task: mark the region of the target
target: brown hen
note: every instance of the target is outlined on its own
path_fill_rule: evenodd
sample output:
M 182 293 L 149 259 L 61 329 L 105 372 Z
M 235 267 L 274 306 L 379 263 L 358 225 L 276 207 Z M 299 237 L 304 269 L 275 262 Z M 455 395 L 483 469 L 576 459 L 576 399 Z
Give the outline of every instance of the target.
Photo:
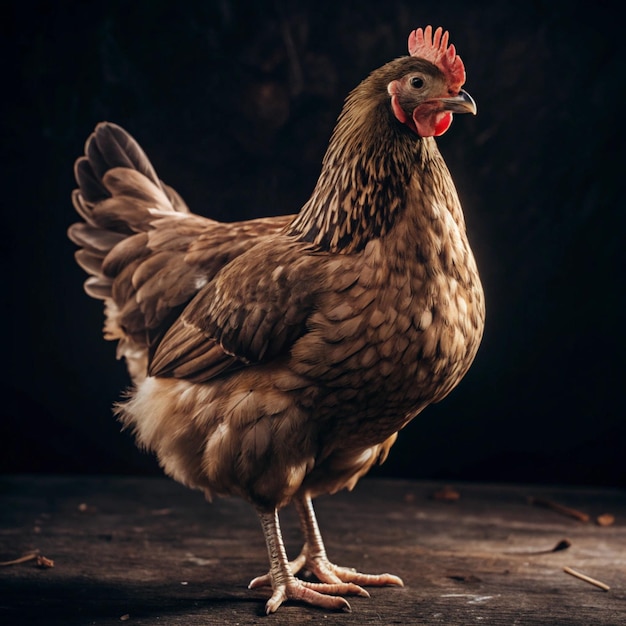
M 91 276 L 84 285 L 88 294 L 105 301 L 105 338 L 118 341 L 118 355 L 125 358 L 134 384 L 129 399 L 117 407 L 122 422 L 133 430 L 140 445 L 154 452 L 166 473 L 187 486 L 203 490 L 207 497 L 235 494 L 255 506 L 264 531 L 270 562 L 270 572 L 251 581 L 250 587 L 271 587 L 266 612 L 274 611 L 286 600 L 300 600 L 328 609 L 350 608 L 342 594 L 367 595 L 361 585 L 403 584 L 391 574 L 368 575 L 334 565 L 328 559 L 314 515 L 312 498 L 353 486 L 374 464 L 383 462 L 399 431 L 429 404 L 441 400 L 458 384 L 473 360 L 481 340 L 484 318 L 483 294 L 454 184 L 432 137 L 447 131 L 454 113 L 476 113 L 475 103 L 461 88 L 466 78 L 463 64 L 441 29 L 414 30 L 409 37 L 409 56 L 396 59 L 370 74 L 348 97 L 333 133 L 313 195 L 297 215 L 225 224 L 192 214 L 177 193 L 160 181 L 140 146 L 120 127 L 107 123 L 98 124 L 74 170 L 79 188 L 73 194 L 73 204 L 84 221 L 70 227 L 69 236 L 80 248 L 76 260 Z M 292 502 L 296 505 L 305 538 L 301 554 L 289 563 L 279 530 L 278 509 Z M 308 582 L 295 577 L 303 568 L 313 573 L 320 582 Z

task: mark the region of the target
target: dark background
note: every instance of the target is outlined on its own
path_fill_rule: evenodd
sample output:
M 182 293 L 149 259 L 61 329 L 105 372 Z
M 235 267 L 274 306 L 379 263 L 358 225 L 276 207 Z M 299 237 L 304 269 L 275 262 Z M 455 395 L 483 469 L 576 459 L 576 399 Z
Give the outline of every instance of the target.
M 182 194 L 194 211 L 225 220 L 297 211 L 312 190 L 329 136 L 345 95 L 370 71 L 405 52 L 408 31 L 430 23 L 447 27 L 468 71 L 466 88 L 478 102 L 478 117 L 459 116 L 439 144 L 457 184 L 486 291 L 488 314 L 486 334 L 474 366 L 459 387 L 442 404 L 429 408 L 404 431 L 379 475 L 452 481 L 471 480 L 626 485 L 626 424 L 623 399 L 625 380 L 624 146 L 621 115 L 625 103 L 624 38 L 617 12 L 608 2 L 479 3 L 430 1 L 246 3 L 223 0 L 219 2 L 14 2 L 2 8 L 3 112 L 2 116 L 3 358 L 0 472 L 157 473 L 156 461 L 136 450 L 129 434 L 121 432 L 109 409 L 129 382 L 123 364 L 114 360 L 114 345 L 101 340 L 102 307 L 82 292 L 83 273 L 72 260 L 74 248 L 64 233 L 75 217 L 70 201 L 73 163 L 96 122 L 106 119 L 121 124 L 142 143 L 162 178 Z

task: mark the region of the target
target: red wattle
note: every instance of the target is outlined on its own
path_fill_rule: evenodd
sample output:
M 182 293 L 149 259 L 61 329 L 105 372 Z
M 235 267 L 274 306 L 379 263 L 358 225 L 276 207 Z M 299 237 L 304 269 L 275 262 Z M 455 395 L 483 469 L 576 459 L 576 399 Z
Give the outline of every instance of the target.
M 434 130 L 434 136 L 439 136 L 445 133 L 449 128 L 452 122 L 452 112 L 446 112 L 441 118 L 437 120 Z

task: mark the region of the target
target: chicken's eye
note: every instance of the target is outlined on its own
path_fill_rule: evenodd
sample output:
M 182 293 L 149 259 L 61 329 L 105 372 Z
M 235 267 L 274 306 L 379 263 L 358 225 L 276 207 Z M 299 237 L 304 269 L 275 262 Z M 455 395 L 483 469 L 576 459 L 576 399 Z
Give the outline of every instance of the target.
M 423 87 L 424 86 L 424 82 L 423 78 L 416 76 L 415 76 L 410 79 L 410 83 L 413 88 L 419 89 Z

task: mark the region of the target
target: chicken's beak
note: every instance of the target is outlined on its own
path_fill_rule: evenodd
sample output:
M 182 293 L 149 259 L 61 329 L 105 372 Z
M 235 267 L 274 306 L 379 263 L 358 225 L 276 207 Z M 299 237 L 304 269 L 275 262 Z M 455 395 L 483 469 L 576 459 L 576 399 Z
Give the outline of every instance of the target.
M 455 113 L 471 113 L 475 115 L 477 114 L 477 107 L 475 102 L 471 96 L 464 90 L 460 90 L 459 94 L 456 97 L 442 98 L 438 100 L 443 104 L 443 109 Z

